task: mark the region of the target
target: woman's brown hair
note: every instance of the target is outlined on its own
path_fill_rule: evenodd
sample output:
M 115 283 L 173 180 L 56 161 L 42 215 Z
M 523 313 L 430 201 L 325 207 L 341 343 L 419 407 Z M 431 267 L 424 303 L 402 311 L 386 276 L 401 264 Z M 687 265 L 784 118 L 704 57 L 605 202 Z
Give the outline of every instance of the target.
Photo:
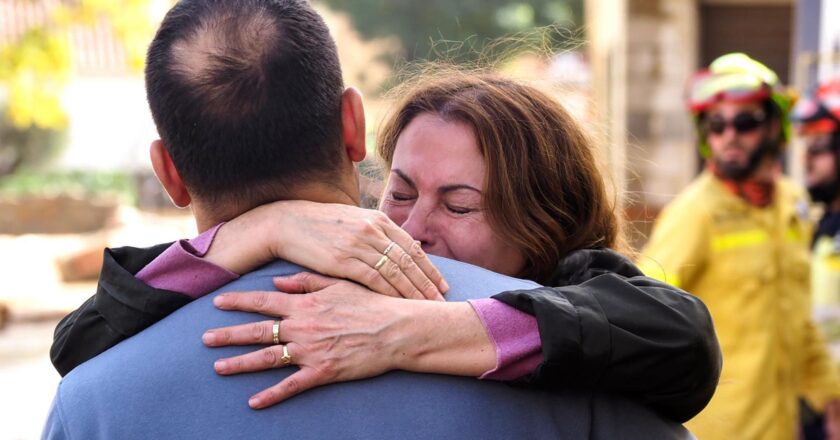
M 377 152 L 390 168 L 398 137 L 411 121 L 420 114 L 431 113 L 447 121 L 465 123 L 472 128 L 487 168 L 483 202 L 491 227 L 499 236 L 515 245 L 526 256 L 526 265 L 518 276 L 547 283 L 561 259 L 573 251 L 588 248 L 615 248 L 620 246 L 620 220 L 609 197 L 595 157 L 594 145 L 578 122 L 552 97 L 537 88 L 492 74 L 448 72 L 406 84 L 396 92 L 401 97 L 395 111 L 385 122 L 379 134 Z

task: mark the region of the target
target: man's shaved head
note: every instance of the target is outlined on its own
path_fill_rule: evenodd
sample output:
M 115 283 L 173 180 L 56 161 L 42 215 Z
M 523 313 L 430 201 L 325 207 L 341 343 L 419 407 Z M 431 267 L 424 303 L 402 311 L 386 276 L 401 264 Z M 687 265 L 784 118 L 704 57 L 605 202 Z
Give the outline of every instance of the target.
M 341 97 L 343 86 L 335 45 L 321 18 L 305 0 L 186 0 L 180 2 L 167 14 L 148 52 L 146 78 L 148 100 L 160 135 L 186 185 L 194 195 L 210 202 L 234 201 L 255 205 L 285 197 L 298 182 L 333 179 L 343 159 L 341 136 Z

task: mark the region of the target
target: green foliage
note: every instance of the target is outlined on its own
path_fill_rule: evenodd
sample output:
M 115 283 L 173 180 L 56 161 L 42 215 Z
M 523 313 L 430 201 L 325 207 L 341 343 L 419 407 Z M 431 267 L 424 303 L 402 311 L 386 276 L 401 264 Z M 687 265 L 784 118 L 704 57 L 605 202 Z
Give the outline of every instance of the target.
M 348 13 L 360 33 L 367 38 L 398 37 L 404 49 L 404 55 L 408 61 L 423 59 L 433 60 L 443 58 L 449 61 L 473 61 L 486 43 L 511 34 L 520 34 L 536 27 L 549 26 L 571 29 L 579 27 L 582 20 L 582 0 L 534 0 L 530 1 L 492 0 L 352 0 L 319 0 L 323 3 L 336 10 Z M 552 41 L 554 45 L 561 46 L 564 41 Z
M 13 175 L 0 178 L 0 197 L 5 196 L 46 196 L 69 195 L 82 198 L 109 196 L 117 197 L 126 203 L 135 203 L 136 195 L 136 183 L 134 178 L 126 173 L 105 172 L 76 171 L 72 172 L 52 173 L 46 174 L 26 172 L 19 172 Z

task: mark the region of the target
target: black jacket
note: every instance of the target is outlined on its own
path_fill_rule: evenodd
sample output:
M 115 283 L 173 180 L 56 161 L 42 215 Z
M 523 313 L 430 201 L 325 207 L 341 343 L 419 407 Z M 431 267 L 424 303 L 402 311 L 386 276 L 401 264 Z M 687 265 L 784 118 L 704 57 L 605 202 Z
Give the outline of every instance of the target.
M 700 412 L 713 396 L 721 371 L 721 353 L 708 310 L 699 299 L 679 289 L 644 276 L 629 260 L 610 250 L 582 250 L 571 254 L 561 262 L 553 278 L 555 287 L 501 293 L 492 297 L 537 318 L 545 361 L 531 374 L 514 382 L 521 385 L 554 389 L 576 387 L 625 394 L 643 402 L 672 420 L 684 422 Z M 145 249 L 125 247 L 105 250 L 104 263 L 96 294 L 60 322 L 56 329 L 51 352 L 52 362 L 61 375 L 65 375 L 76 366 L 146 328 L 189 302 L 190 298 L 179 293 L 152 288 L 135 278 L 135 274 L 170 245 L 165 244 Z

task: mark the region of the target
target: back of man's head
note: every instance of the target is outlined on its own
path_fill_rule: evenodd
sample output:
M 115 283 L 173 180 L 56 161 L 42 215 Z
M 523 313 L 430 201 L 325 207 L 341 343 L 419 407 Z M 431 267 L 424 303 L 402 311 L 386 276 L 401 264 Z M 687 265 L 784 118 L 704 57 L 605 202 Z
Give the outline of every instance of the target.
M 166 16 L 149 49 L 145 74 L 148 100 L 159 134 L 184 183 L 192 195 L 212 204 L 233 202 L 252 206 L 286 197 L 300 181 L 331 181 L 342 162 L 341 113 L 342 78 L 335 44 L 324 22 L 305 0 L 181 0 Z

